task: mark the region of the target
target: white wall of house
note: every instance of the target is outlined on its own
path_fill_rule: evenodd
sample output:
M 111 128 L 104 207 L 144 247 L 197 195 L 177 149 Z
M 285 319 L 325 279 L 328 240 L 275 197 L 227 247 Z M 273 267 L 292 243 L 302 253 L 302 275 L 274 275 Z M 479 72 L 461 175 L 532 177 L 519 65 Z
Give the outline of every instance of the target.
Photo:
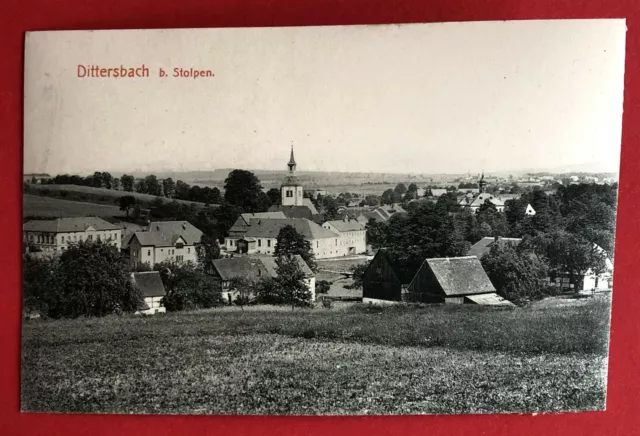
M 35 246 L 46 252 L 61 252 L 67 249 L 71 246 L 81 241 L 98 241 L 107 242 L 115 247 L 120 251 L 121 247 L 122 232 L 120 229 L 112 230 L 97 231 L 92 229 L 87 229 L 86 231 L 68 232 L 45 232 L 27 231 L 23 232 L 23 241 L 28 244 Z
M 179 263 L 189 261 L 197 263 L 197 255 L 195 246 L 191 245 L 184 245 L 181 249 L 177 246 L 163 247 L 145 246 L 141 246 L 135 237 L 129 245 L 130 255 L 130 264 L 137 265 L 144 263 L 148 263 L 152 267 L 157 263 L 165 262 L 166 261 Z
M 354 231 L 341 232 L 329 222 L 325 222 L 322 226 L 324 228 L 330 230 L 339 235 L 338 242 L 338 247 L 339 247 L 337 256 L 345 256 L 351 254 L 360 254 L 366 252 L 366 229 Z

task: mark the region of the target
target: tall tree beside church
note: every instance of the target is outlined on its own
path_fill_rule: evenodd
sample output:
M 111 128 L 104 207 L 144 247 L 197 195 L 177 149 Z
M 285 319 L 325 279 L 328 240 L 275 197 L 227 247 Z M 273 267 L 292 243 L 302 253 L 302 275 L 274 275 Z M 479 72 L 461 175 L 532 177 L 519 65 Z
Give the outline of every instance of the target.
M 316 265 L 313 252 L 311 248 L 310 242 L 291 225 L 286 225 L 279 230 L 274 251 L 274 256 L 278 257 L 300 255 L 302 258 L 313 271 L 316 271 Z
M 281 202 L 281 193 L 279 189 L 277 188 L 271 188 L 266 193 L 270 200 L 272 205 L 279 205 Z
M 239 207 L 245 212 L 259 212 L 264 211 L 263 191 L 260 181 L 253 173 L 249 171 L 236 169 L 230 172 L 225 181 L 225 191 L 224 198 L 227 203 Z

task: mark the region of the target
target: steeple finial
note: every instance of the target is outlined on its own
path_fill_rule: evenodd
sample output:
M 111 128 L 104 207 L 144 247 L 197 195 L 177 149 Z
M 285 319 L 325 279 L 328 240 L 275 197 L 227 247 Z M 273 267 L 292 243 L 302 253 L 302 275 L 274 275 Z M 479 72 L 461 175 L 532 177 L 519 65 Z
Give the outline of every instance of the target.
M 296 164 L 294 157 L 293 143 L 291 146 L 291 150 L 290 159 L 288 163 L 289 171 L 292 172 L 295 170 Z

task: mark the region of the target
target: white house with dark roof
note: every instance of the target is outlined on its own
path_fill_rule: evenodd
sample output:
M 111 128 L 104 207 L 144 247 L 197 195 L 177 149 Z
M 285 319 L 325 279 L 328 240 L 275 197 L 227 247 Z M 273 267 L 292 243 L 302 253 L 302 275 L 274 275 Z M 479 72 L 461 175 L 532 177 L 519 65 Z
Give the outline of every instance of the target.
M 165 313 L 166 309 L 163 305 L 163 298 L 167 295 L 159 272 L 157 271 L 149 271 L 147 272 L 137 272 L 131 273 L 131 278 L 133 285 L 139 289 L 143 297 L 143 302 L 137 313 L 142 314 L 148 314 Z
M 315 257 L 320 259 L 340 256 L 339 235 L 332 231 L 324 228 L 310 220 L 301 218 L 252 218 L 244 234 L 240 235 L 236 234 L 228 236 L 225 240 L 225 246 L 227 250 L 250 254 L 265 254 L 270 255 L 274 254 L 278 234 L 283 227 L 291 225 L 309 242 Z
M 60 218 L 53 220 L 31 220 L 23 224 L 23 240 L 27 250 L 51 254 L 59 254 L 80 241 L 100 241 L 112 245 L 119 251 L 122 243 L 121 239 L 122 229 L 98 217 L 75 217 L 73 218 Z
M 131 265 L 135 266 L 146 262 L 151 266 L 161 262 L 197 262 L 196 245 L 200 243 L 203 232 L 187 221 L 163 221 L 150 223 L 146 231 L 134 232 L 127 242 Z
M 357 220 L 350 219 L 346 214 L 343 220 L 333 220 L 323 223 L 322 227 L 339 235 L 339 255 L 345 256 L 365 253 L 367 244 L 366 239 L 366 226 Z

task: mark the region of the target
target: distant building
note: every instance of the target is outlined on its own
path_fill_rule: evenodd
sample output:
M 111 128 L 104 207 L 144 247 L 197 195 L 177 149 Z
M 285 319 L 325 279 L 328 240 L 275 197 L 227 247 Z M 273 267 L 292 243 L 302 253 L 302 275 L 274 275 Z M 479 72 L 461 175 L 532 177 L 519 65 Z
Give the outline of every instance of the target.
M 35 184 L 41 184 L 48 181 L 52 179 L 52 178 L 49 174 L 43 173 L 27 173 L 23 175 L 23 181 L 24 183 Z
M 507 244 L 515 248 L 522 242 L 521 238 L 488 237 L 487 237 L 485 237 L 471 246 L 471 247 L 466 254 L 468 256 L 475 256 L 480 259 L 491 250 L 494 245 L 500 245 Z
M 132 283 L 141 291 L 144 301 L 138 311 L 138 313 L 147 315 L 159 313 L 165 313 L 166 309 L 163 305 L 163 298 L 167 295 L 160 275 L 159 271 L 150 271 L 148 272 L 135 272 L 131 274 Z
M 372 210 L 362 210 L 356 218 L 357 221 L 366 226 L 370 219 L 373 219 L 374 221 L 382 223 L 387 221 L 390 216 L 384 213 L 379 209 L 374 209 Z
M 97 217 L 77 217 L 75 218 L 60 218 L 53 220 L 33 220 L 26 222 L 23 226 L 23 240 L 28 251 L 52 254 L 58 254 L 66 250 L 71 246 L 81 241 L 100 241 L 112 245 L 119 251 L 121 247 L 121 236 L 122 230 L 117 226 Z
M 465 257 L 426 259 L 412 280 L 403 298 L 404 301 L 429 303 L 448 303 L 461 304 L 466 303 L 486 305 L 513 305 L 512 303 L 499 296 L 484 270 L 478 258 L 473 256 Z
M 432 188 L 431 190 L 430 188 L 430 195 L 433 197 L 439 198 L 439 197 L 448 193 L 447 189 L 436 188 Z
M 343 220 L 334 220 L 323 223 L 322 227 L 331 231 L 339 235 L 339 255 L 352 255 L 365 253 L 367 251 L 366 232 L 366 227 L 359 221 L 350 219 L 346 214 Z
M 203 232 L 187 221 L 163 221 L 150 223 L 146 231 L 134 232 L 127 242 L 130 255 L 130 262 L 133 267 L 145 263 L 152 267 L 157 263 L 164 262 L 197 262 L 196 246 L 200 243 Z
M 255 282 L 267 278 L 277 278 L 277 271 L 276 258 L 271 256 L 262 256 L 254 257 L 240 256 L 238 257 L 219 259 L 213 260 L 208 270 L 208 272 L 219 279 L 220 283 L 220 290 L 223 298 L 226 302 L 231 303 L 237 298 L 239 294 L 238 290 L 234 289 L 232 283 L 233 279 L 242 278 L 250 282 Z M 312 296 L 312 301 L 315 301 L 315 275 L 304 261 L 301 256 L 295 254 L 294 258 L 305 277 L 305 282 Z
M 528 216 L 533 216 L 537 213 L 536 212 L 531 205 L 532 204 L 527 204 L 527 206 L 525 210 L 525 215 Z
M 473 212 L 477 212 L 480 206 L 481 206 L 488 200 L 495 206 L 497 211 L 500 212 L 504 211 L 504 202 L 497 198 L 493 195 L 486 192 L 486 187 L 487 183 L 484 179 L 484 174 L 478 182 L 479 188 L 479 193 L 471 196 L 464 196 L 459 203 L 461 207 L 469 209 Z

